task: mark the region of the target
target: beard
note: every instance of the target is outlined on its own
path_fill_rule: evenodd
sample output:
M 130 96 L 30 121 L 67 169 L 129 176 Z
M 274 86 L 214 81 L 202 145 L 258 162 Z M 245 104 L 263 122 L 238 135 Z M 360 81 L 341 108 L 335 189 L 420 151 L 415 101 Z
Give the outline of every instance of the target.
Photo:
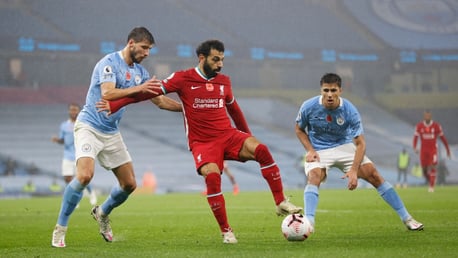
M 138 63 L 139 65 L 143 59 L 142 57 L 138 58 L 139 57 L 136 57 L 138 52 L 135 47 L 134 45 L 130 50 L 130 57 L 133 62 L 134 63 Z
M 136 58 L 135 54 L 137 54 L 135 52 L 131 52 L 131 56 L 130 56 L 132 61 L 135 63 L 139 63 L 143 60 L 142 59 L 138 60 L 140 59 Z
M 207 62 L 205 62 L 203 66 L 204 73 L 205 73 L 208 78 L 212 78 L 216 76 L 221 70 L 221 68 L 213 69 L 209 66 Z

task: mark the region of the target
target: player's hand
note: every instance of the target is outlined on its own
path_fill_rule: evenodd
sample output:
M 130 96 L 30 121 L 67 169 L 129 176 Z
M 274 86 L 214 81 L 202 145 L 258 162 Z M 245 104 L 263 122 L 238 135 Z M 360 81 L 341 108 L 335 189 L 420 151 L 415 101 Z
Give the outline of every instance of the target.
M 311 162 L 320 162 L 320 158 L 318 153 L 314 150 L 311 150 L 306 153 L 306 162 L 310 163 Z
M 60 144 L 63 143 L 63 139 L 62 141 L 57 135 L 56 137 L 55 135 L 51 137 L 51 140 L 52 142 Z
M 106 111 L 108 116 L 111 115 L 111 109 L 109 103 L 109 101 L 102 99 L 100 99 L 96 104 L 97 112 L 101 112 Z
M 349 190 L 353 190 L 357 188 L 358 184 L 357 172 L 355 169 L 351 168 L 348 172 L 343 175 L 345 176 L 342 176 L 342 179 L 348 178 L 348 184 L 347 186 Z
M 143 94 L 147 94 L 148 93 L 156 95 L 160 95 L 160 93 L 162 90 L 161 88 L 162 84 L 161 80 L 158 80 L 155 75 L 151 79 L 138 86 L 139 92 Z

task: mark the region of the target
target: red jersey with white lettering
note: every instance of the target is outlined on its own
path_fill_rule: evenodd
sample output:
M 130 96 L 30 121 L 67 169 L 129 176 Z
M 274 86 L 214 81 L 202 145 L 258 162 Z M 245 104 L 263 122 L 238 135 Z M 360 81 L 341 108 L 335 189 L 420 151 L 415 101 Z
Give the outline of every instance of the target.
M 420 155 L 420 162 L 422 167 L 428 167 L 426 166 L 436 165 L 438 161 L 437 152 L 438 147 L 437 142 L 437 138 L 440 136 L 449 154 L 449 148 L 440 124 L 436 122 L 432 121 L 428 124 L 424 121 L 418 123 L 416 127 L 414 137 L 413 146 L 415 150 L 417 146 L 417 141 L 419 137 L 421 142 Z
M 196 67 L 190 69 L 173 73 L 169 77 L 162 81 L 162 89 L 164 94 L 176 92 L 182 102 L 185 128 L 189 146 L 196 141 L 201 142 L 208 142 L 223 136 L 227 130 L 233 130 L 232 124 L 226 110 L 226 104 L 231 104 L 234 100 L 229 76 L 219 73 L 214 77 L 209 79 Z
M 416 126 L 414 137 L 419 137 L 421 142 L 421 152 L 425 152 L 436 153 L 437 151 L 437 138 L 444 135 L 441 125 L 439 123 L 432 121 L 429 125 L 422 121 L 423 122 L 419 122 Z M 415 148 L 416 146 L 416 141 L 415 139 L 414 146 Z

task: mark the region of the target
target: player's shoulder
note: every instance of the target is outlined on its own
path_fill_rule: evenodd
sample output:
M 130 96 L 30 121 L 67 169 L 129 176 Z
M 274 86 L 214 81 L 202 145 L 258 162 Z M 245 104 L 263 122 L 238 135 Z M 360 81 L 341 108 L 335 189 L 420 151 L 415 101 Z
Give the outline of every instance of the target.
M 164 82 L 166 82 L 172 79 L 183 78 L 189 77 L 192 76 L 190 68 L 186 70 L 179 70 L 172 73 L 167 76 L 164 80 Z
M 442 125 L 438 122 L 433 120 L 433 124 L 437 126 L 441 126 Z
M 439 122 L 433 121 L 433 124 L 438 128 L 441 130 L 442 130 L 442 126 Z
M 173 74 L 173 75 L 183 77 L 196 77 L 197 75 L 197 74 L 193 68 L 188 68 L 190 69 L 186 69 L 175 71 Z
M 227 75 L 222 73 L 218 73 L 216 77 L 214 78 L 220 81 L 230 81 L 230 77 Z
M 115 52 L 107 54 L 105 56 L 100 59 L 99 63 L 108 62 L 120 62 L 118 61 L 122 59 L 120 57 L 118 53 L 119 52 Z
M 321 96 L 319 94 L 318 96 L 314 96 L 305 100 L 302 105 L 303 106 L 309 106 L 318 105 L 320 104 L 320 100 L 319 102 Z
M 356 106 L 349 100 L 347 98 L 341 97 L 342 104 L 345 106 L 352 107 L 350 108 L 356 109 Z
M 122 60 L 117 53 L 118 52 L 114 52 L 106 55 L 100 59 L 97 63 L 95 67 L 97 69 L 103 69 L 107 71 L 107 72 L 111 72 L 113 69 L 113 67 L 115 67 L 119 65 L 121 60 Z M 106 70 L 109 69 L 110 69 L 110 71 Z

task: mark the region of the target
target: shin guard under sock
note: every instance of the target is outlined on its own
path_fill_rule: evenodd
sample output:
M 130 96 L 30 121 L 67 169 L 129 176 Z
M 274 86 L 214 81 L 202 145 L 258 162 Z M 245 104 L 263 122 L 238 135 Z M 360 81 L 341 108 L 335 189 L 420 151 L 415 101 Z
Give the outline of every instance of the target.
M 403 221 L 404 221 L 411 217 L 399 196 L 393 188 L 391 184 L 386 181 L 380 185 L 377 189 L 377 191 L 382 198 L 395 210 L 401 219 Z
M 283 189 L 281 177 L 279 169 L 272 157 L 266 145 L 260 143 L 255 150 L 254 156 L 256 161 L 260 164 L 260 168 L 263 176 L 267 182 L 273 195 L 276 205 L 282 202 L 285 198 L 283 193 Z
M 79 182 L 77 178 L 74 178 L 65 188 L 63 195 L 62 201 L 57 223 L 62 226 L 67 226 L 70 216 L 80 201 L 83 195 L 84 186 Z
M 226 210 L 225 205 L 225 200 L 221 190 L 221 175 L 218 173 L 210 173 L 206 176 L 205 180 L 207 188 L 207 200 L 210 207 L 219 225 L 221 232 L 226 232 L 230 230 L 230 227 L 227 218 Z

